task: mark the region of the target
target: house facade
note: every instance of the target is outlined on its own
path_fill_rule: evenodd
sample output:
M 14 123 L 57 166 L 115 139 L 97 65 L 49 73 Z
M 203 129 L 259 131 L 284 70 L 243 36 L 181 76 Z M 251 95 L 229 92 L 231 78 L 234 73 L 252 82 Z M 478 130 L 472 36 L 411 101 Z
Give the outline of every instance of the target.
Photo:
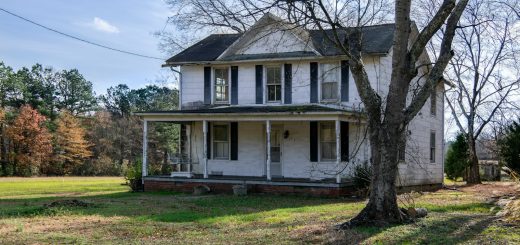
M 245 184 L 251 191 L 285 193 L 304 193 L 320 195 L 343 195 L 353 191 L 352 180 L 356 166 L 369 166 L 370 148 L 366 133 L 367 126 L 362 104 L 344 55 L 327 40 L 324 31 L 302 29 L 283 22 L 275 16 L 267 14 L 243 34 L 213 34 L 167 60 L 164 66 L 180 67 L 180 111 L 153 111 L 136 113 L 144 119 L 143 174 L 145 190 L 164 189 L 187 191 L 198 185 L 206 185 L 215 191 L 231 191 L 232 185 Z M 443 181 L 443 97 L 444 87 L 440 85 L 416 118 L 409 124 L 406 147 L 401 147 L 398 186 L 407 187 L 438 187 Z M 386 94 L 390 78 L 394 24 L 363 27 L 363 60 L 372 85 L 383 98 Z M 167 176 L 149 176 L 147 172 L 147 150 L 146 135 L 148 122 L 166 122 L 179 123 L 181 127 L 180 152 L 170 155 L 176 170 Z

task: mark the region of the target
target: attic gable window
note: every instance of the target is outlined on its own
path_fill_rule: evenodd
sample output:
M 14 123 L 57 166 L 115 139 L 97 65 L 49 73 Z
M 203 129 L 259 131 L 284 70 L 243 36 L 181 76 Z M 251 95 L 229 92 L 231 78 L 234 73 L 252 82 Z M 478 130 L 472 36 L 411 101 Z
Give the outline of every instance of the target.
M 282 98 L 281 66 L 267 66 L 266 69 L 266 82 L 267 90 L 266 88 L 267 98 L 267 102 L 281 102 Z
M 215 68 L 214 70 L 214 74 L 215 96 L 215 102 L 218 103 L 229 103 L 229 69 L 227 68 Z
M 338 99 L 338 94 L 339 72 L 339 65 L 335 63 L 324 63 L 320 64 L 321 71 L 320 75 L 321 83 L 321 101 L 334 101 Z

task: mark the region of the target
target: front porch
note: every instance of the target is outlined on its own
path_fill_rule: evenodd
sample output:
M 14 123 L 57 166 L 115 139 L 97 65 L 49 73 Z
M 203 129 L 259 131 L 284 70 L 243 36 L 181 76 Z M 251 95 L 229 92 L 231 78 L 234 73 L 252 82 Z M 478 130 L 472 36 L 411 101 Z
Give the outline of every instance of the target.
M 336 178 L 317 180 L 312 180 L 300 178 L 293 178 L 275 177 L 268 181 L 266 177 L 250 176 L 215 176 L 211 175 L 206 178 L 202 175 L 196 174 L 190 178 L 163 176 L 150 176 L 144 177 L 144 181 L 145 191 L 157 190 L 174 191 L 188 193 L 192 193 L 195 187 L 203 185 L 208 186 L 212 193 L 232 193 L 234 185 L 242 185 L 247 187 L 249 193 L 291 194 L 327 197 L 338 197 L 352 195 L 355 191 L 351 182 L 336 183 Z
M 168 189 L 181 189 L 203 184 L 210 185 L 230 191 L 232 185 L 242 184 L 257 190 L 277 189 L 281 192 L 295 192 L 295 189 L 330 189 L 338 193 L 350 185 L 348 164 L 361 162 L 366 156 L 366 146 L 361 130 L 365 125 L 359 114 L 345 110 L 319 106 L 257 106 L 251 107 L 228 106 L 219 108 L 165 112 L 150 112 L 137 114 L 144 118 L 143 149 L 143 178 L 146 189 L 159 189 L 163 186 Z M 173 171 L 170 175 L 148 176 L 147 157 L 147 126 L 149 122 L 168 122 L 182 124 L 179 151 L 169 155 L 168 159 L 173 166 Z M 355 156 L 350 156 L 350 152 L 360 149 Z

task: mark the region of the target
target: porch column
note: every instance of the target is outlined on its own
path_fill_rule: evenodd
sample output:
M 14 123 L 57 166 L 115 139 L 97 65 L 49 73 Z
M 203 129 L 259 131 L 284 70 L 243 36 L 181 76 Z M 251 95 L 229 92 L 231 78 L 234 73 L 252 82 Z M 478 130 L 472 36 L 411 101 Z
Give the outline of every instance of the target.
M 147 170 L 147 148 L 148 144 L 147 139 L 147 120 L 144 120 L 143 123 L 143 144 L 142 163 L 142 181 L 144 185 L 144 177 L 148 175 Z
M 208 130 L 208 122 L 205 120 L 203 120 L 203 164 L 204 178 L 208 178 L 208 162 L 207 153 L 208 151 L 207 140 L 208 134 L 207 136 Z
M 341 123 L 339 119 L 338 118 L 335 122 L 336 143 L 336 161 L 337 171 L 336 178 L 336 182 L 339 183 L 341 182 L 340 170 L 341 162 Z
M 267 155 L 266 168 L 266 172 L 267 180 L 271 181 L 271 172 L 270 168 L 271 164 L 271 142 L 270 138 L 271 132 L 271 124 L 270 120 L 268 120 L 266 121 L 266 125 L 267 149 Z

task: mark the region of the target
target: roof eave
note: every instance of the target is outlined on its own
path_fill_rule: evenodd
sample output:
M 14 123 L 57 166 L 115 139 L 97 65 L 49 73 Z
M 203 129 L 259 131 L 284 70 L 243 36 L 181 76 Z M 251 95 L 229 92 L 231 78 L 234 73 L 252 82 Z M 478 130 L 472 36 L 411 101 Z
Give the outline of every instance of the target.
M 242 63 L 262 62 L 283 61 L 289 61 L 310 60 L 314 60 L 319 59 L 317 60 L 328 59 L 345 59 L 348 57 L 345 55 L 335 55 L 333 56 L 317 56 L 295 57 L 273 58 L 254 59 L 234 60 L 224 60 L 202 61 L 194 61 L 172 62 L 167 62 L 161 66 L 164 67 L 175 67 L 183 65 L 204 65 L 219 64 Z M 389 52 L 374 52 L 372 53 L 364 53 L 364 55 L 381 56 L 385 56 L 389 54 Z

